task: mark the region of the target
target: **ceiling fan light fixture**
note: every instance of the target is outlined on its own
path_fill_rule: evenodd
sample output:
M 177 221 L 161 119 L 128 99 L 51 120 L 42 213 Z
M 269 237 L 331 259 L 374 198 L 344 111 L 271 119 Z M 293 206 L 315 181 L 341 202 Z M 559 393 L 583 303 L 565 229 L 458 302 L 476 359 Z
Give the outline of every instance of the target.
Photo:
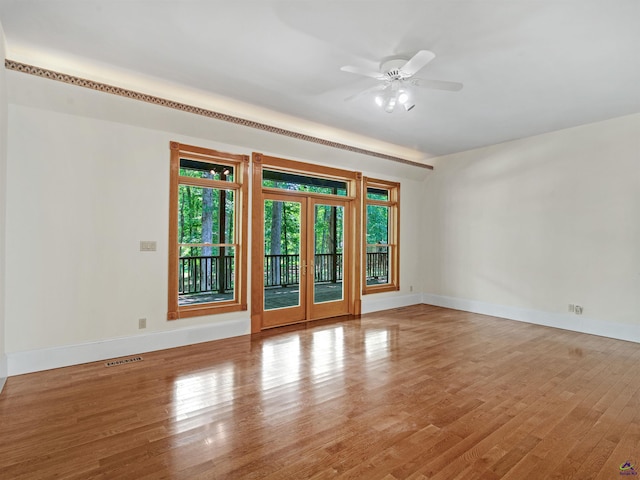
M 405 57 L 400 56 L 388 57 L 381 62 L 379 72 L 371 71 L 355 66 L 341 66 L 342 71 L 372 78 L 383 83 L 346 98 L 345 100 L 351 100 L 373 92 L 378 92 L 374 98 L 376 105 L 389 113 L 393 112 L 398 103 L 402 105 L 407 112 L 415 108 L 414 87 L 418 87 L 449 91 L 458 91 L 464 86 L 460 83 L 447 81 L 422 79 L 413 76 L 435 58 L 435 54 L 427 50 L 420 50 L 407 60 Z
M 393 112 L 397 103 L 397 90 L 393 84 L 389 84 L 377 95 L 375 96 L 374 100 L 377 106 L 383 109 L 389 113 Z
M 396 102 L 396 97 L 392 96 L 391 96 L 385 106 L 385 108 L 384 108 L 387 113 L 391 113 L 394 111 L 397 101 Z
M 411 98 L 410 90 L 404 86 L 401 87 L 401 81 L 397 80 L 386 86 L 382 92 L 375 96 L 374 100 L 377 106 L 383 109 L 388 113 L 392 113 L 398 105 L 404 106 L 405 110 L 408 111 L 412 109 L 415 105 L 410 102 Z

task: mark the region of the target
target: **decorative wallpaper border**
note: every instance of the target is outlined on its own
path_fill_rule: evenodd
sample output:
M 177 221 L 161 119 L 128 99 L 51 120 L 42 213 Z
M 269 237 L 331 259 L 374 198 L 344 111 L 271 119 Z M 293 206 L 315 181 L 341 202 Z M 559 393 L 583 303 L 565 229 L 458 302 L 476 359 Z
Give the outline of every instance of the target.
M 401 163 L 421 168 L 434 169 L 431 165 L 424 164 L 397 157 L 312 136 L 277 127 L 206 109 L 162 98 L 106 84 L 22 63 L 8 59 L 5 59 L 5 65 L 7 69 L 54 80 L 94 90 L 137 100 L 219 120 L 268 132 L 330 147 Z

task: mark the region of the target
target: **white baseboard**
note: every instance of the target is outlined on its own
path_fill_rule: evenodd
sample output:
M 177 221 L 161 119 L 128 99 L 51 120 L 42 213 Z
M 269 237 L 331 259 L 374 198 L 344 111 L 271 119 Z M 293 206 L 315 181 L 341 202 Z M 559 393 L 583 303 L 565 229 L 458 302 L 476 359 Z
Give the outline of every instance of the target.
M 485 302 L 431 294 L 422 294 L 422 303 L 508 319 L 583 333 L 640 343 L 640 325 L 614 323 L 568 313 L 555 313 L 489 303 Z
M 94 342 L 19 352 L 11 352 L 7 354 L 6 367 L 7 376 L 11 376 L 51 369 L 154 351 L 248 334 L 250 333 L 250 321 L 241 319 L 203 326 L 110 339 Z M 421 303 L 421 297 L 418 293 L 410 295 L 369 298 L 363 299 L 362 314 Z
M 8 363 L 6 355 L 2 354 L 1 356 L 0 354 L 0 394 L 3 390 L 8 374 L 7 362 Z
M 91 362 L 171 348 L 248 334 L 250 333 L 250 321 L 243 319 L 239 319 L 202 326 L 191 327 L 177 330 L 151 333 L 66 346 L 19 352 L 8 352 L 7 357 L 7 374 L 11 376 Z
M 250 324 L 247 320 L 242 319 L 201 326 L 132 336 L 74 345 L 19 352 L 12 352 L 0 357 L 0 393 L 8 376 L 16 375 L 120 357 L 244 335 L 250 333 Z M 412 295 L 363 297 L 362 314 L 418 304 L 422 303 L 525 322 L 640 343 L 640 326 L 605 322 L 584 316 L 579 317 L 578 323 L 575 315 L 554 313 L 431 294 L 410 294 Z
M 381 294 L 376 295 L 364 295 L 362 298 L 362 314 L 368 313 L 413 305 L 422 303 L 422 299 L 420 294 L 414 294 L 398 296 Z

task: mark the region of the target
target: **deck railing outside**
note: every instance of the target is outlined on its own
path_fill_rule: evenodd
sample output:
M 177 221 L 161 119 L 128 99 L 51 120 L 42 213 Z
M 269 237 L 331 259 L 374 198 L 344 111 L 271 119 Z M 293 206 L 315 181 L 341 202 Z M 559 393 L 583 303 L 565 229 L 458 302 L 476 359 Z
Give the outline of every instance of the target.
M 193 257 L 179 257 L 179 294 L 189 294 L 209 292 L 218 292 L 223 293 L 233 290 L 234 272 L 234 256 L 197 256 Z M 264 287 L 290 286 L 299 284 L 300 278 L 300 255 L 281 255 L 265 255 L 264 264 Z M 335 283 L 342 280 L 342 254 L 316 254 L 314 261 L 314 275 L 316 283 Z M 367 279 L 374 278 L 382 278 L 388 276 L 388 252 L 367 253 Z
M 178 282 L 179 294 L 188 294 L 210 292 L 216 292 L 223 293 L 227 291 L 233 290 L 234 270 L 234 256 L 195 256 L 193 257 L 179 257 L 179 277 Z

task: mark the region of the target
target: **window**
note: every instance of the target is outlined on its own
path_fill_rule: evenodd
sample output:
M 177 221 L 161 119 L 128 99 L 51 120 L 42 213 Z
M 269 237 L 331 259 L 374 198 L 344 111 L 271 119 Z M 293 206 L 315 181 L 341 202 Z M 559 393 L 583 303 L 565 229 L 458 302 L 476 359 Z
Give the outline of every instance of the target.
M 249 156 L 232 154 L 171 142 L 171 156 L 169 250 L 169 273 L 168 320 L 247 309 L 246 296 L 247 190 L 248 166 Z
M 289 191 L 307 192 L 343 196 L 347 196 L 348 186 L 346 181 L 331 179 L 281 171 L 263 169 L 262 187 L 283 189 Z
M 366 229 L 364 237 L 365 244 L 363 249 L 365 257 L 363 262 L 364 290 L 365 294 L 396 290 L 399 288 L 399 202 L 400 184 L 388 181 L 365 178 L 363 182 L 366 194 L 364 200 L 366 215 Z

